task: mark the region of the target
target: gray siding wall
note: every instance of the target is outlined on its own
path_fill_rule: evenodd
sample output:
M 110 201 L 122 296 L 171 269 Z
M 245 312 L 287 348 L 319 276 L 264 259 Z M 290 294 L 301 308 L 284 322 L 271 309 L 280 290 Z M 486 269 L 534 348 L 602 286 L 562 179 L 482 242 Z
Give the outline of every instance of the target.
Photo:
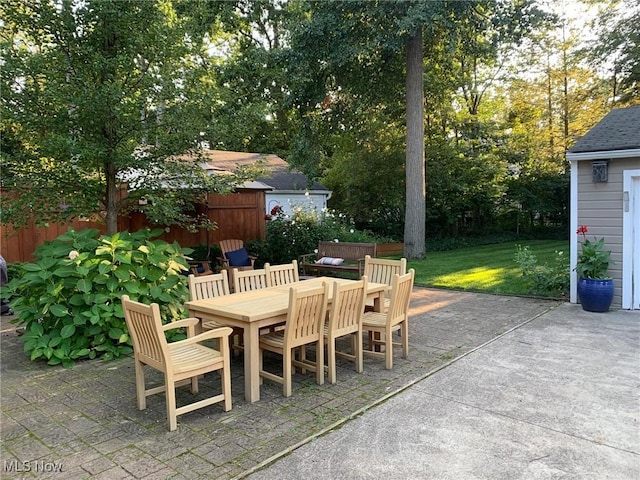
M 609 275 L 614 279 L 615 291 L 612 308 L 621 308 L 622 265 L 623 219 L 623 170 L 640 169 L 640 158 L 632 159 L 610 159 L 608 169 L 608 183 L 592 183 L 592 164 L 590 160 L 578 161 L 578 225 L 588 225 L 588 231 L 587 238 L 591 239 L 604 237 L 606 246 L 612 253 L 611 257 L 615 263 L 609 267 Z M 580 235 L 579 241 L 583 240 Z

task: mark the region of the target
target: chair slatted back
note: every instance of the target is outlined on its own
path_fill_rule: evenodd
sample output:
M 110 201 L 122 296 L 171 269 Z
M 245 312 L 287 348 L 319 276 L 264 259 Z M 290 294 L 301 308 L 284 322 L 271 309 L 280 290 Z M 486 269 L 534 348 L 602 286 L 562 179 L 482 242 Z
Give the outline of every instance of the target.
M 266 269 L 248 270 L 243 270 L 233 269 L 234 292 L 237 293 L 265 288 L 268 286 L 267 274 Z
M 289 308 L 285 328 L 285 343 L 287 349 L 321 340 L 324 333 L 324 325 L 327 309 L 329 285 L 324 282 L 321 287 L 310 289 L 300 289 L 292 287 L 290 290 L 289 301 Z
M 392 281 L 394 275 L 405 275 L 407 271 L 406 259 L 394 260 L 374 258 L 368 255 L 365 258 L 364 274 L 370 282 L 391 285 Z
M 413 286 L 415 273 L 414 269 L 410 269 L 408 273 L 404 275 L 395 275 L 392 280 L 391 293 L 391 300 L 389 308 L 387 312 L 387 322 L 392 326 L 402 322 L 408 315 L 408 309 Z
M 269 286 L 275 286 L 291 284 L 299 281 L 298 263 L 294 259 L 290 264 L 275 265 L 265 264 L 265 269 L 267 272 L 268 282 Z
M 147 305 L 131 300 L 128 295 L 123 295 L 121 299 L 127 327 L 131 336 L 134 349 L 134 354 L 145 363 L 162 371 L 165 371 L 168 355 L 168 350 L 166 338 L 163 330 L 158 303 L 154 303 Z
M 244 247 L 244 243 L 243 240 L 237 239 L 229 239 L 225 240 L 222 240 L 218 243 L 221 250 L 222 255 L 226 260 L 226 253 L 229 252 L 235 251 L 239 249 Z
M 190 300 L 199 300 L 226 295 L 230 293 L 227 271 L 223 269 L 219 274 L 203 275 L 199 276 L 189 275 L 188 282 Z
M 364 311 L 366 299 L 366 292 L 368 280 L 364 275 L 361 280 L 357 282 L 342 285 L 338 282 L 334 282 L 333 289 L 332 303 L 329 315 L 329 330 L 335 337 L 358 331 L 361 327 Z

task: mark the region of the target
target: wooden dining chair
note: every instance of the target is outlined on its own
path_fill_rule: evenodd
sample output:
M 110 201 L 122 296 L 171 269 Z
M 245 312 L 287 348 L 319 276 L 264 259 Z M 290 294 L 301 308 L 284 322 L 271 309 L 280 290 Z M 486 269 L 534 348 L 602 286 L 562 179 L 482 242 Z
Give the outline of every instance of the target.
M 362 324 L 365 305 L 367 285 L 367 277 L 363 276 L 360 281 L 342 285 L 337 282 L 333 282 L 333 289 L 332 302 L 325 327 L 324 338 L 327 345 L 328 380 L 332 384 L 336 382 L 336 355 L 355 362 L 356 372 L 363 373 L 363 353 Z M 347 335 L 351 338 L 351 349 L 349 353 L 336 350 L 336 339 Z
M 261 335 L 259 340 L 260 354 L 260 376 L 279 383 L 283 385 L 283 396 L 288 397 L 292 395 L 292 376 L 297 366 L 305 373 L 307 369 L 316 372 L 316 382 L 320 385 L 324 383 L 324 324 L 327 308 L 328 284 L 323 282 L 322 287 L 307 289 L 290 288 L 288 313 L 284 330 L 277 331 Z M 283 375 L 281 376 L 264 370 L 263 365 L 264 351 L 269 351 L 283 355 Z M 315 362 L 307 361 L 305 352 L 308 345 L 316 345 L 316 355 Z M 294 351 L 299 350 L 299 360 L 295 360 Z
M 146 409 L 146 397 L 157 393 L 166 392 L 166 406 L 169 431 L 177 429 L 177 416 L 222 401 L 224 412 L 232 409 L 230 362 L 228 338 L 232 331 L 230 327 L 220 327 L 195 336 L 195 326 L 200 321 L 196 318 L 189 318 L 162 325 L 159 307 L 155 302 L 149 305 L 130 300 L 129 295 L 123 295 L 121 299 L 127 327 L 131 336 L 134 352 L 137 404 L 139 410 Z M 189 383 L 193 394 L 198 393 L 198 377 L 206 373 L 221 370 L 222 393 L 181 407 L 176 406 L 176 387 Z M 164 384 L 147 389 L 145 382 L 144 368 L 146 365 L 164 373 Z M 188 338 L 168 344 L 164 332 L 176 328 L 186 328 Z M 219 351 L 205 346 L 200 343 L 210 339 L 218 339 Z
M 262 289 L 268 287 L 268 282 L 267 269 L 269 265 L 267 262 L 264 269 L 248 270 L 243 270 L 245 271 L 234 269 L 233 271 L 234 285 L 234 293 L 238 293 Z M 278 326 L 272 326 L 260 330 L 261 334 L 271 332 L 280 327 Z M 234 344 L 234 351 L 242 351 L 243 349 L 242 343 L 238 344 Z
M 190 300 L 198 300 L 216 297 L 224 295 L 229 295 L 230 291 L 227 271 L 223 270 L 218 274 L 213 274 L 196 276 L 191 273 L 188 277 L 188 284 Z
M 267 275 L 267 280 L 268 286 L 276 286 L 285 285 L 298 282 L 299 278 L 298 264 L 296 260 L 292 260 L 290 264 L 270 265 L 269 263 L 265 264 L 265 268 Z
M 219 274 L 214 274 L 197 276 L 190 274 L 188 278 L 189 297 L 191 301 L 212 298 L 230 294 L 228 278 L 226 270 L 222 270 Z M 234 327 L 232 335 L 230 337 L 230 345 L 235 350 L 241 350 L 243 334 L 243 329 L 238 327 Z M 202 330 L 209 330 L 226 326 L 213 320 L 202 321 Z
M 268 285 L 267 273 L 266 268 L 253 270 L 241 270 L 233 268 L 234 293 L 238 293 L 266 288 Z M 266 263 L 265 267 L 269 265 Z
M 385 284 L 391 286 L 394 275 L 405 275 L 407 272 L 407 262 L 405 257 L 398 260 L 375 258 L 365 255 L 364 272 L 370 282 Z M 382 305 L 383 312 L 387 310 L 390 304 L 390 290 L 385 293 Z M 366 305 L 368 310 L 373 310 L 373 301 L 369 300 Z
M 402 345 L 402 358 L 407 358 L 408 354 L 408 309 L 413 286 L 415 273 L 414 269 L 410 269 L 408 273 L 402 276 L 395 274 L 392 280 L 390 304 L 386 312 L 367 311 L 363 317 L 363 332 L 369 332 L 368 350 L 363 350 L 366 355 L 381 356 L 385 359 L 385 369 L 392 369 L 393 363 L 393 345 Z M 400 342 L 393 343 L 392 333 L 400 329 Z M 377 345 L 385 346 L 383 351 L 374 351 Z

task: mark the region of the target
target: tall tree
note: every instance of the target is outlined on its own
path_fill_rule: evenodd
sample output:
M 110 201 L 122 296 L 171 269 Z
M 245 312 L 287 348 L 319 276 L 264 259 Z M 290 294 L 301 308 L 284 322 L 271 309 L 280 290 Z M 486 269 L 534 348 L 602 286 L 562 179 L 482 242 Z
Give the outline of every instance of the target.
M 186 213 L 194 199 L 194 191 L 204 192 L 229 188 L 230 178 L 208 177 L 196 162 L 179 160 L 176 156 L 196 147 L 203 124 L 198 103 L 202 64 L 196 61 L 195 44 L 185 28 L 187 16 L 178 16 L 171 1 L 122 2 L 115 0 L 71 0 L 31 2 L 8 0 L 0 6 L 3 20 L 2 31 L 2 185 L 12 193 L 3 199 L 2 222 L 19 225 L 33 216 L 42 221 L 61 220 L 97 212 L 104 218 L 108 234 L 117 231 L 117 213 L 138 208 L 138 197 L 146 196 L 145 212 L 150 219 L 166 224 L 192 224 L 198 221 Z M 126 182 L 132 188 L 127 196 L 124 192 Z
M 406 55 L 406 123 L 407 128 L 406 141 L 406 206 L 404 235 L 405 255 L 410 258 L 424 257 L 425 251 L 425 228 L 426 192 L 424 128 L 424 97 L 423 74 L 423 50 L 422 27 L 417 27 L 416 32 L 407 40 Z
M 425 43 L 425 57 L 447 49 L 448 45 L 455 43 L 458 21 L 472 14 L 478 2 L 418 2 L 353 1 L 349 2 L 309 2 L 310 15 L 306 21 L 301 23 L 292 36 L 292 47 L 298 67 L 315 73 L 315 83 L 302 84 L 299 107 L 308 126 L 313 127 L 314 111 L 332 107 L 343 98 L 348 96 L 359 102 L 384 108 L 395 108 L 399 98 L 405 99 L 406 141 L 405 255 L 411 258 L 423 256 L 425 251 L 425 178 L 423 133 L 424 129 L 424 95 L 421 81 L 416 81 L 418 74 L 422 78 L 424 58 L 419 56 Z M 311 127 L 301 132 L 307 136 L 300 143 L 308 147 L 318 143 Z M 304 156 L 306 160 L 315 156 L 317 165 L 322 161 L 322 155 L 331 154 L 316 147 L 316 153 Z M 397 81 L 404 76 L 405 83 Z M 344 124 L 340 128 L 350 128 Z
M 587 3 L 599 5 L 600 9 L 599 14 L 593 22 L 593 26 L 598 34 L 590 43 L 588 52 L 591 59 L 598 66 L 606 68 L 609 72 L 611 84 L 610 94 L 614 105 L 621 106 L 640 103 L 640 27 L 640 0 L 616 0 L 598 1 L 592 0 Z

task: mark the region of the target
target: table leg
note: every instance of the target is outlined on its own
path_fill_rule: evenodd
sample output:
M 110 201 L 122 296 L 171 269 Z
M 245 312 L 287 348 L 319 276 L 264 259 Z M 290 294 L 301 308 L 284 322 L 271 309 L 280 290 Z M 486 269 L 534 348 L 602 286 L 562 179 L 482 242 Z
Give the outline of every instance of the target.
M 249 403 L 253 403 L 260 400 L 260 386 L 259 363 L 259 328 L 254 324 L 250 324 L 244 331 L 244 343 L 245 387 L 245 400 Z

